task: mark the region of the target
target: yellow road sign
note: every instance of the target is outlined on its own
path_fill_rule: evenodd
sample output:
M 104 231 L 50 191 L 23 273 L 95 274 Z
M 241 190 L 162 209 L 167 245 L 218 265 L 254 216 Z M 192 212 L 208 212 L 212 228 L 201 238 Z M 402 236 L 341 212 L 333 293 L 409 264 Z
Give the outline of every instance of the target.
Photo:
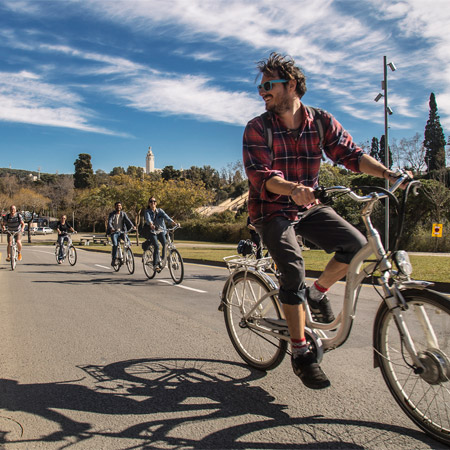
M 442 237 L 443 227 L 443 225 L 442 224 L 438 224 L 434 223 L 432 227 L 432 237 Z

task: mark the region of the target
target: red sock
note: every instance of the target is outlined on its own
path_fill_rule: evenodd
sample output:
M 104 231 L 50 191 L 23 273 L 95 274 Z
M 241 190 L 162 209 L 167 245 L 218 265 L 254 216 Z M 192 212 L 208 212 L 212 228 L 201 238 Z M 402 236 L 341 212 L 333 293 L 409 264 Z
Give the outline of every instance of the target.
M 301 339 L 291 339 L 291 347 L 292 355 L 295 357 L 301 355 L 307 351 L 308 347 L 307 342 L 305 338 Z

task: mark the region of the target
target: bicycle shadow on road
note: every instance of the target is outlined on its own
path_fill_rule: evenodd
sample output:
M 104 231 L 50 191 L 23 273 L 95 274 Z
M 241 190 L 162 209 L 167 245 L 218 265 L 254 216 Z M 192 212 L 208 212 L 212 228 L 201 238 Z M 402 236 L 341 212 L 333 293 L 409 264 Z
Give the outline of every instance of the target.
M 424 443 L 437 444 L 425 435 L 412 429 L 375 422 L 327 418 L 322 416 L 291 417 L 287 412 L 288 406 L 277 403 L 275 398 L 257 384 L 265 374 L 240 363 L 208 359 L 149 358 L 121 361 L 104 366 L 95 364 L 78 366 L 87 376 L 77 380 L 49 383 L 21 384 L 14 380 L 0 379 L 0 408 L 11 412 L 10 423 L 15 421 L 14 413 L 19 411 L 46 419 L 56 431 L 28 431 L 26 423 L 17 425 L 15 432 L 6 430 L 4 421 L 0 420 L 0 443 L 57 442 L 64 448 L 73 443 L 90 440 L 88 448 L 179 448 L 212 449 L 261 448 L 270 449 L 333 448 L 333 443 L 342 449 L 375 448 L 384 446 L 388 440 L 395 447 L 396 438 L 400 442 L 405 436 L 417 441 L 417 447 Z M 283 443 L 274 440 L 275 429 L 282 427 Z M 22 439 L 19 426 L 34 438 Z M 70 416 L 81 416 L 87 421 L 81 422 Z M 120 423 L 115 430 L 109 423 Z M 93 413 L 89 423 L 86 413 Z M 113 421 L 113 416 L 120 417 L 120 421 Z

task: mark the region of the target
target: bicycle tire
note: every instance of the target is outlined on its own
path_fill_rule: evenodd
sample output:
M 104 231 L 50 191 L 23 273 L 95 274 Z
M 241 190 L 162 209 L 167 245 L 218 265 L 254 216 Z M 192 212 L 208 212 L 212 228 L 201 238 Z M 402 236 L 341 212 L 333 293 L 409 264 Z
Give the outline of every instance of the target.
M 17 262 L 17 250 L 14 244 L 11 247 L 11 251 L 10 255 L 11 261 L 10 260 L 11 266 L 11 270 L 13 270 L 14 272 Z
M 59 255 L 60 245 L 58 244 L 56 244 L 55 251 L 55 257 L 57 264 L 59 260 Z
M 183 260 L 180 254 L 177 249 L 172 249 L 169 253 L 168 263 L 169 269 L 170 274 L 175 284 L 179 284 L 182 282 L 184 275 L 184 265 Z
M 153 249 L 151 246 L 149 249 L 145 250 L 142 256 L 142 260 L 144 272 L 146 275 L 148 279 L 153 279 L 156 274 L 156 270 L 153 265 Z
M 128 247 L 125 251 L 125 259 L 127 267 L 128 270 L 130 274 L 133 274 L 135 269 L 135 265 L 134 256 L 132 250 L 129 248 Z
M 449 337 L 450 321 L 450 301 L 440 294 L 433 291 L 414 289 L 409 289 L 401 292 L 409 309 L 401 312 L 410 334 L 419 358 L 426 368 L 422 374 L 415 373 L 411 358 L 401 341 L 399 332 L 393 315 L 384 302 L 379 308 L 375 322 L 374 335 L 375 354 L 384 379 L 391 393 L 406 415 L 420 428 L 435 439 L 450 446 L 450 341 Z M 425 329 L 424 314 L 418 314 L 425 312 L 429 322 L 434 330 L 435 342 L 431 342 L 429 328 Z
M 121 266 L 120 259 L 118 256 L 119 252 L 117 252 L 116 257 L 112 266 L 115 272 L 117 272 L 119 271 Z
M 253 307 L 257 300 L 272 290 L 263 279 L 256 274 L 248 272 L 237 272 L 226 286 L 222 297 L 225 301 L 224 316 L 226 328 L 231 341 L 235 349 L 242 359 L 255 368 L 261 370 L 268 370 L 273 369 L 281 363 L 287 351 L 288 342 L 270 335 L 254 331 L 247 324 L 251 322 L 256 323 L 265 318 L 281 319 L 281 311 L 278 303 L 274 296 L 267 297 L 250 318 L 245 322 L 242 316 Z
M 72 245 L 70 245 L 67 250 L 68 260 L 70 265 L 73 266 L 76 264 L 77 260 L 77 253 L 75 247 Z

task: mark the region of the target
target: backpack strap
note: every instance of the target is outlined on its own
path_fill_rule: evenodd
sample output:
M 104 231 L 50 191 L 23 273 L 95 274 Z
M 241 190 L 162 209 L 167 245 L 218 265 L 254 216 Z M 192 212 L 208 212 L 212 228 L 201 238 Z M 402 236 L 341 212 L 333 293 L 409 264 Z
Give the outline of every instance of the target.
M 273 148 L 273 137 L 272 126 L 270 118 L 270 112 L 266 112 L 260 115 L 263 125 L 264 136 L 267 144 L 271 152 L 272 152 Z
M 323 152 L 324 148 L 324 128 L 322 118 L 322 110 L 320 109 L 305 105 L 306 109 L 313 119 L 319 136 L 319 147 Z

